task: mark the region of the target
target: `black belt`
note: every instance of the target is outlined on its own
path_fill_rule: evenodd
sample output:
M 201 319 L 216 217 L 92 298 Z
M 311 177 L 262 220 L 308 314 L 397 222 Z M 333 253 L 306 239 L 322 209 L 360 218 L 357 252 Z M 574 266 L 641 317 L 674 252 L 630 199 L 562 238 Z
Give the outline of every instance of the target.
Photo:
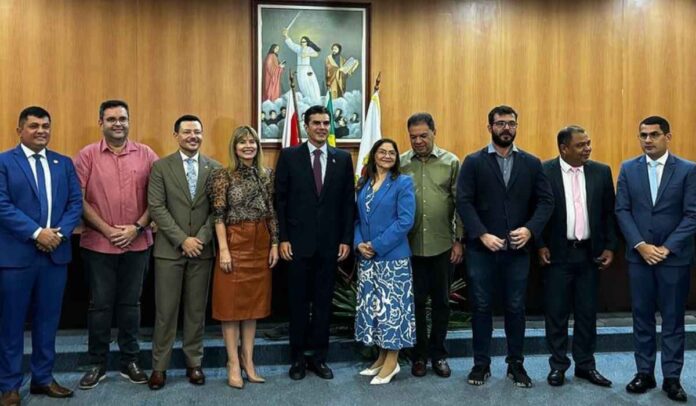
M 567 240 L 567 243 L 570 248 L 577 248 L 575 249 L 585 248 L 589 247 L 590 243 L 589 239 L 585 240 Z

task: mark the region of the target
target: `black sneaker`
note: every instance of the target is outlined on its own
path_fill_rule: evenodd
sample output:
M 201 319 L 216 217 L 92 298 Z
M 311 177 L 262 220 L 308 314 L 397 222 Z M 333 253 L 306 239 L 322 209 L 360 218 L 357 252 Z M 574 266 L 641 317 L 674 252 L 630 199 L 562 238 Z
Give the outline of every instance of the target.
M 91 389 L 97 386 L 100 382 L 106 378 L 105 372 L 105 368 L 100 366 L 94 366 L 85 373 L 79 382 L 79 389 L 86 390 Z
M 144 384 L 148 382 L 148 377 L 146 373 L 138 366 L 136 362 L 133 361 L 129 363 L 128 362 L 127 366 L 121 369 L 120 374 L 123 377 L 127 379 L 131 382 L 137 384 Z
M 531 388 L 533 385 L 531 380 L 523 366 L 522 362 L 513 362 L 508 365 L 507 374 L 508 377 L 513 380 L 513 382 L 517 387 L 524 388 Z
M 491 376 L 490 367 L 489 365 L 474 365 L 469 374 L 467 380 L 469 384 L 477 386 L 483 385 L 487 379 Z

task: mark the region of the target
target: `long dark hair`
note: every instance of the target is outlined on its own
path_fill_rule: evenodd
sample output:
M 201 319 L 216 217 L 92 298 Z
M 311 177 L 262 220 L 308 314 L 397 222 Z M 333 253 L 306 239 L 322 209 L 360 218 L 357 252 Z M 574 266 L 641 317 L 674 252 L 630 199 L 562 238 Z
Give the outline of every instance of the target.
M 368 160 L 363 170 L 363 174 L 359 180 L 357 186 L 357 190 L 360 191 L 368 183 L 376 178 L 377 172 L 376 158 L 375 157 L 377 151 L 383 144 L 388 143 L 392 145 L 396 153 L 395 163 L 390 170 L 392 180 L 395 180 L 400 174 L 400 154 L 396 142 L 386 137 L 375 142 L 368 155 Z
M 302 36 L 300 40 L 305 39 L 307 42 L 307 46 L 312 48 L 313 49 L 317 52 L 321 52 L 321 48 L 317 46 L 314 42 L 312 42 L 310 38 L 306 36 Z
M 273 43 L 270 47 L 267 53 L 268 54 L 272 54 L 270 53 L 276 54 L 276 52 L 274 52 L 274 49 L 279 46 L 277 45 L 279 44 Z

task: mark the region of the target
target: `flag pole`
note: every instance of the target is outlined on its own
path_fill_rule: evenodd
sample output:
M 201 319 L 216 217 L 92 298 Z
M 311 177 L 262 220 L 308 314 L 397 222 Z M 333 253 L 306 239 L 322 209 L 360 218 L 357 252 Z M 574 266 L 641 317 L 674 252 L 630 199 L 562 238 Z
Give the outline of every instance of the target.
M 296 90 L 295 77 L 292 70 L 289 70 L 289 79 L 292 92 L 294 107 L 295 105 L 295 112 L 298 116 L 297 125 L 297 132 L 300 143 L 302 142 L 301 132 L 300 127 L 300 118 L 299 107 L 297 101 Z

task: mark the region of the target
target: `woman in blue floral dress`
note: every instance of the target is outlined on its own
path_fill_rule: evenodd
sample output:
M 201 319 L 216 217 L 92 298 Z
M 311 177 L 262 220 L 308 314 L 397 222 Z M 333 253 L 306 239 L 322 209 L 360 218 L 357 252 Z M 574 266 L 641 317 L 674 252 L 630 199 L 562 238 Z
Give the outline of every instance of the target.
M 395 141 L 383 138 L 375 143 L 369 154 L 365 174 L 358 182 L 357 193 L 357 203 L 358 219 L 356 223 L 354 244 L 359 254 L 358 285 L 355 333 L 356 340 L 367 345 L 377 345 L 380 349 L 379 357 L 370 367 L 362 371 L 361 375 L 374 376 L 370 384 L 386 384 L 399 372 L 398 353 L 401 348 L 412 347 L 415 343 L 415 326 L 410 251 L 407 235 L 413 225 L 415 209 L 415 196 L 413 180 L 408 176 L 400 174 L 399 152 Z

